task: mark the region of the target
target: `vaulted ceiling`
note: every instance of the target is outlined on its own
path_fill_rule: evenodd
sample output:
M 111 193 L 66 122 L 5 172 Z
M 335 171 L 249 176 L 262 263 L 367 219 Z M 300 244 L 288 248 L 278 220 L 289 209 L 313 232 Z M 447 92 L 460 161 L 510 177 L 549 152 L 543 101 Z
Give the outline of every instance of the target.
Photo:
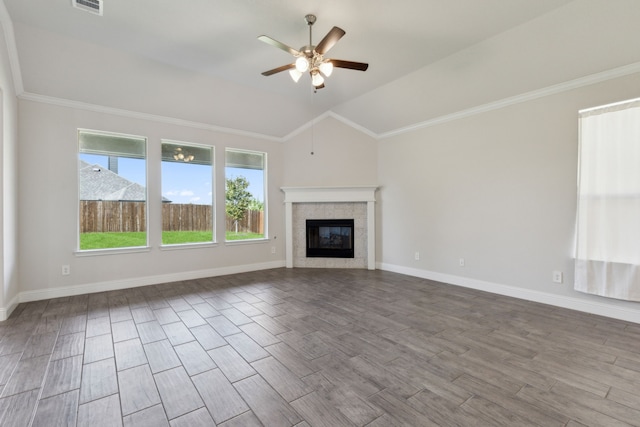
M 398 129 L 513 96 L 639 62 L 640 58 L 639 30 L 640 2 L 633 0 L 400 0 L 392 3 L 387 0 L 132 0 L 105 0 L 102 17 L 72 7 L 73 0 L 4 0 L 13 25 L 24 97 L 75 102 L 171 118 L 281 139 L 328 111 L 377 137 Z M 347 33 L 329 52 L 328 57 L 370 63 L 368 72 L 336 69 L 324 88 L 314 94 L 308 75 L 295 84 L 286 72 L 264 78 L 260 72 L 291 62 L 290 55 L 256 39 L 264 33 L 297 49 L 308 43 L 308 28 L 303 18 L 307 13 L 315 13 L 314 45 L 334 26 L 342 27 Z

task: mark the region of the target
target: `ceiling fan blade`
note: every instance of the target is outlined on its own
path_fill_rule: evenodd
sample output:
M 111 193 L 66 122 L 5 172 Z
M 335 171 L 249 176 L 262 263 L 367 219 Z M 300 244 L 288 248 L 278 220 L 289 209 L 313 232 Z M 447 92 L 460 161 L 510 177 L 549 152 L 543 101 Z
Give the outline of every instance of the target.
M 284 71 L 295 68 L 295 63 L 291 63 L 293 64 L 288 64 L 260 73 L 264 76 L 268 76 Z
M 270 37 L 265 35 L 262 35 L 258 37 L 258 39 L 266 43 L 283 50 L 289 53 L 294 56 L 300 56 L 301 54 L 300 52 L 287 45 L 276 40 Z
M 331 59 L 330 61 L 334 66 L 334 67 L 350 69 L 362 71 L 366 71 L 368 68 L 369 64 L 365 63 L 349 61 L 335 59 Z
M 315 49 L 318 54 L 323 55 L 329 50 L 345 35 L 345 31 L 338 27 L 334 26 L 327 34 L 318 44 Z

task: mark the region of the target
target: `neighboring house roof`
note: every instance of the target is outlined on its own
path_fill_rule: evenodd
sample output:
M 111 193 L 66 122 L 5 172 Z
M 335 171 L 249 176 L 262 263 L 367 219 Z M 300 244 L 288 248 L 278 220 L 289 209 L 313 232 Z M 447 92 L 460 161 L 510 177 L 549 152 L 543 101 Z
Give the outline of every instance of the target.
M 140 184 L 130 181 L 107 169 L 97 164 L 92 165 L 84 161 L 80 161 L 79 171 L 80 179 L 80 200 L 99 200 L 122 201 L 146 201 L 146 188 Z M 163 202 L 169 201 L 163 198 Z

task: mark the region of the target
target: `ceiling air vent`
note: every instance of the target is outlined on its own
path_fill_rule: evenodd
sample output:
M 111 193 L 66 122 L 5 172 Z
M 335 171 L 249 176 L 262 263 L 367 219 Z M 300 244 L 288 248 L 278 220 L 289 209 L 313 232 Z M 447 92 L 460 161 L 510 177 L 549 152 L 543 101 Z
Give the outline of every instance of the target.
M 102 16 L 103 12 L 103 0 L 71 0 L 74 7 L 94 14 Z

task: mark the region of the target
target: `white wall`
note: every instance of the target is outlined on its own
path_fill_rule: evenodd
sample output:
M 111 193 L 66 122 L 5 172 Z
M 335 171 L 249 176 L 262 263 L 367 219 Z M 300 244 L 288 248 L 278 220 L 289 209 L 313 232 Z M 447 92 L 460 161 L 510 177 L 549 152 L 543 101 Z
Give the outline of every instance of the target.
M 0 4 L 3 21 L 0 34 L 0 149 L 2 153 L 0 167 L 1 194 L 0 201 L 0 238 L 2 242 L 0 246 L 0 321 L 5 320 L 17 304 L 17 299 L 19 290 L 17 256 L 18 251 L 17 168 L 17 148 L 18 144 L 17 129 L 17 104 L 13 78 L 8 56 L 5 30 L 7 25 L 4 4 Z
M 104 106 L 158 115 L 201 123 L 211 123 L 221 127 L 277 136 L 286 135 L 295 124 L 310 120 L 312 116 L 294 100 L 252 87 L 245 86 L 204 73 L 195 72 L 171 66 L 127 52 L 117 51 L 100 45 L 35 28 L 16 22 L 15 27 L 16 44 L 23 70 L 22 74 L 25 90 L 29 93 L 63 99 L 69 99 Z M 292 121 L 273 120 L 275 111 Z M 256 78 L 265 78 L 255 71 Z
M 332 117 L 327 117 L 285 142 L 283 150 L 283 164 L 287 166 L 283 171 L 283 186 L 298 187 L 376 185 L 378 180 L 377 173 L 377 143 L 375 139 Z
M 636 0 L 576 0 L 525 23 L 467 48 L 369 92 L 336 108 L 336 112 L 380 135 L 404 127 L 531 91 L 640 62 L 640 2 Z M 373 63 L 370 72 L 376 72 Z
M 640 96 L 640 74 L 635 74 L 457 120 L 382 140 L 379 152 L 379 180 L 382 185 L 378 254 L 382 268 L 540 301 L 563 305 L 640 322 L 640 304 L 595 297 L 573 291 L 572 251 L 576 197 L 577 151 L 577 111 L 581 109 Z M 564 272 L 564 284 L 551 282 L 554 269 Z M 465 267 L 459 267 L 459 258 L 465 258 Z M 414 252 L 420 252 L 420 261 L 414 260 Z
M 22 301 L 100 290 L 201 277 L 284 265 L 283 196 L 280 191 L 283 167 L 281 143 L 172 124 L 24 100 L 19 101 L 19 125 L 20 141 L 18 166 L 20 185 L 20 288 Z M 149 216 L 148 231 L 151 248 L 149 252 L 93 256 L 77 256 L 77 191 L 77 128 L 84 128 L 144 136 L 148 137 L 148 184 Z M 160 142 L 162 138 L 215 146 L 217 232 L 219 243 L 216 247 L 169 250 L 160 250 L 161 233 Z M 224 147 L 264 151 L 268 154 L 268 181 L 269 209 L 268 228 L 270 241 L 257 243 L 224 244 Z M 61 265 L 70 265 L 70 276 L 61 276 Z M 271 253 L 271 246 L 276 246 L 276 254 Z

